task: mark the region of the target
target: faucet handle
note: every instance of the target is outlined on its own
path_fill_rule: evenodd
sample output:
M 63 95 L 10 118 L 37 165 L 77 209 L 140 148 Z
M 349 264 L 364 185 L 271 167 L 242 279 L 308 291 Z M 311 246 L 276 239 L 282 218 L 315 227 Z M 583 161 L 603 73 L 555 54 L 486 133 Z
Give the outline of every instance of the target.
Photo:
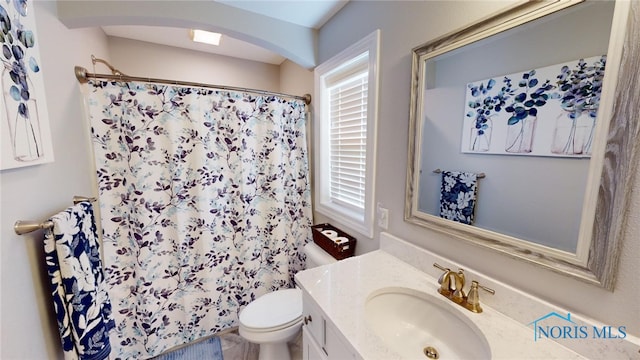
M 443 271 L 443 273 L 438 279 L 438 284 L 442 284 L 444 280 L 445 281 L 447 282 L 447 288 L 448 286 L 448 282 L 449 282 L 447 278 L 450 273 L 450 269 L 449 268 L 445 268 L 442 266 L 436 263 L 434 263 L 433 266 L 437 268 L 442 271 Z
M 451 281 L 450 278 L 452 273 L 450 269 L 449 268 L 445 268 L 440 265 L 436 263 L 432 264 L 437 268 L 443 271 L 442 275 L 438 278 L 438 284 L 440 284 L 441 285 L 438 291 L 441 294 L 448 297 L 451 293 L 450 288 Z
M 433 265 L 436 269 L 437 268 L 442 271 L 448 271 L 451 269 L 447 268 L 446 268 L 442 266 L 437 263 L 433 263 Z
M 495 290 L 492 289 L 479 284 L 477 281 L 473 280 L 472 283 L 472 285 L 474 281 L 478 286 L 478 287 L 491 294 L 492 295 L 496 294 L 495 293 Z
M 480 313 L 483 311 L 480 305 L 478 288 L 480 288 L 487 292 L 491 294 L 495 294 L 495 290 L 492 289 L 479 284 L 476 280 L 473 280 L 468 294 L 467 296 L 466 307 L 469 310 L 476 313 Z

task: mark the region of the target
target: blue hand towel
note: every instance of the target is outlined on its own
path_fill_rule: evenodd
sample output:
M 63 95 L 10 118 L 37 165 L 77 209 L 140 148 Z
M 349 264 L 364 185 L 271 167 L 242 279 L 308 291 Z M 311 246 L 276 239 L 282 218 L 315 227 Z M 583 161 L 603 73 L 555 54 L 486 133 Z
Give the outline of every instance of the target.
M 474 220 L 474 214 L 477 192 L 477 174 L 473 173 L 450 171 L 442 171 L 442 180 L 440 202 L 440 216 L 443 218 L 471 225 Z
M 46 264 L 51 283 L 51 291 L 63 348 L 65 359 L 96 360 L 106 359 L 110 352 L 109 332 L 115 325 L 111 312 L 111 305 L 106 290 L 106 286 L 101 262 L 92 206 L 89 202 L 82 202 L 50 218 L 54 225 L 52 230 L 46 230 L 44 242 Z

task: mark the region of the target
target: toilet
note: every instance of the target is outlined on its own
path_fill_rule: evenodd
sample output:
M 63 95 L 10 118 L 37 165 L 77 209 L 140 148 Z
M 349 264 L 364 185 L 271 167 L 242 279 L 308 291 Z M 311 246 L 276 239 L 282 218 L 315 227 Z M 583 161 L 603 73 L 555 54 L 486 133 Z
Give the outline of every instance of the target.
M 302 292 L 299 288 L 274 291 L 261 296 L 246 306 L 239 314 L 239 335 L 248 341 L 260 345 L 259 354 L 259 360 L 290 360 L 291 358 L 288 347 L 288 342 L 296 338 L 301 328 L 303 320 L 302 311 Z M 309 242 L 304 248 L 307 269 L 338 261 L 313 242 Z

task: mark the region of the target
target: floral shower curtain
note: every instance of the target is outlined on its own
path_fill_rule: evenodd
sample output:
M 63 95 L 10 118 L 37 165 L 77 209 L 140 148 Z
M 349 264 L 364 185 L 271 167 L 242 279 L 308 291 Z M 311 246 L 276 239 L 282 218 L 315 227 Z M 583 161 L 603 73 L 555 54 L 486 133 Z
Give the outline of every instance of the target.
M 275 96 L 257 96 L 244 93 L 168 85 L 94 80 L 88 84 L 88 106 L 96 163 L 103 234 L 104 263 L 116 324 L 112 339 L 115 356 L 123 359 L 144 358 L 156 355 L 172 347 L 238 325 L 238 312 L 253 299 L 269 291 L 293 286 L 293 275 L 305 266 L 301 248 L 311 237 L 311 207 L 305 127 L 305 104 L 299 100 L 288 100 Z

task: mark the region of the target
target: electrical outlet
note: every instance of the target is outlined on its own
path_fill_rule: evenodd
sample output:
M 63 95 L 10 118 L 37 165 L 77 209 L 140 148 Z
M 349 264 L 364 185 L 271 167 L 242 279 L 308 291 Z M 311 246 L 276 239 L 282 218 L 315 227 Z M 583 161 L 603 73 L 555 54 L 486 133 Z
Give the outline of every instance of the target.
M 377 206 L 376 210 L 377 214 L 377 226 L 384 230 L 387 230 L 388 226 L 389 214 L 389 210 L 385 208 L 382 207 L 380 203 L 378 203 Z

